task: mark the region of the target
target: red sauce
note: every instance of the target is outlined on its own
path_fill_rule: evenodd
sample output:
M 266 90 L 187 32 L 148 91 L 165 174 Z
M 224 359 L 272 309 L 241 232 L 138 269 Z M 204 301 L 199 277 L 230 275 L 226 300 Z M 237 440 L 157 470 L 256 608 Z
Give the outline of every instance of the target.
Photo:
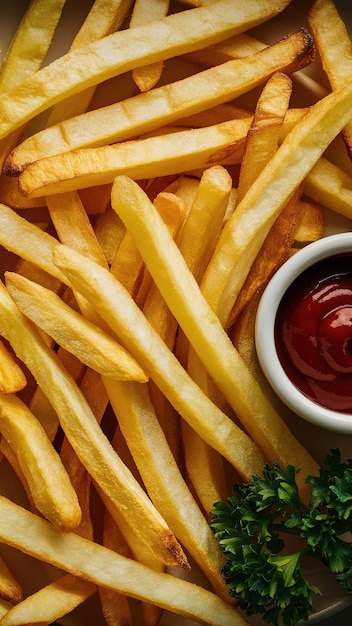
M 290 380 L 308 397 L 324 407 L 346 413 L 352 412 L 352 252 L 330 258 L 317 263 L 302 273 L 293 283 L 287 291 L 279 307 L 275 328 L 275 338 L 279 359 Z

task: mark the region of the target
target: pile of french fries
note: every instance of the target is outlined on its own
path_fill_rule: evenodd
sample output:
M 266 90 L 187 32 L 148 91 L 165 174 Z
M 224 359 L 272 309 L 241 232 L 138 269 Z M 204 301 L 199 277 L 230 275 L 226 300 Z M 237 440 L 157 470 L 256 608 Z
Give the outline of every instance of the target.
M 324 235 L 324 210 L 352 218 L 352 178 L 343 164 L 352 151 L 352 43 L 333 0 L 307 2 L 307 24 L 270 44 L 257 40 L 253 28 L 294 7 L 298 0 L 182 0 L 94 0 L 68 51 L 49 63 L 44 62 L 65 9 L 65 0 L 31 0 L 16 32 L 0 69 L 0 241 L 2 258 L 0 292 L 0 452 L 1 456 L 0 543 L 0 626 L 53 623 L 94 598 L 103 625 L 172 624 L 171 614 L 212 626 L 245 626 L 247 619 L 237 610 L 222 577 L 223 556 L 209 525 L 212 503 L 228 498 L 233 481 L 249 480 L 268 461 L 299 466 L 299 489 L 308 496 L 305 475 L 317 472 L 317 461 L 289 429 L 259 372 L 253 340 L 256 306 L 267 281 L 291 254 Z M 293 108 L 289 103 L 301 81 L 313 80 L 303 71 L 319 57 L 330 88 L 315 84 L 316 100 L 308 107 Z M 15 567 L 17 553 L 49 565 L 46 582 L 25 579 L 31 574 Z M 251 110 L 237 104 L 239 97 L 259 92 Z M 21 496 L 7 485 L 11 475 L 20 486 Z

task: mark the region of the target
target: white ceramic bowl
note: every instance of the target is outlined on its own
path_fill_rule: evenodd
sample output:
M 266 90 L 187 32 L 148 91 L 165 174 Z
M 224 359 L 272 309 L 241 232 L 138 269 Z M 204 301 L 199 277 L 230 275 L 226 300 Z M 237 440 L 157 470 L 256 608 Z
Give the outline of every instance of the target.
M 319 261 L 335 255 L 352 251 L 352 231 L 329 236 L 308 245 L 284 263 L 275 274 L 267 286 L 263 294 L 258 308 L 255 333 L 256 347 L 259 361 L 265 375 L 275 392 L 292 411 L 311 423 L 326 429 L 352 434 L 352 415 L 325 408 L 302 393 L 291 381 L 281 365 L 276 348 L 274 332 L 277 311 L 283 296 L 293 281 L 307 269 Z

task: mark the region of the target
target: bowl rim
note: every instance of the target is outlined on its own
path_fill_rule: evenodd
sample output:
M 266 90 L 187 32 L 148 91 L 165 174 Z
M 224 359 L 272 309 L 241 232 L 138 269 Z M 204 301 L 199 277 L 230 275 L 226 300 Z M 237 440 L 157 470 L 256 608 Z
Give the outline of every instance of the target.
M 314 402 L 301 393 L 291 381 L 283 369 L 276 352 L 274 333 L 276 314 L 279 305 L 284 294 L 292 282 L 305 270 L 319 261 L 338 254 L 352 251 L 352 232 L 345 232 L 326 236 L 305 246 L 286 261 L 277 271 L 267 285 L 261 297 L 258 307 L 255 324 L 255 344 L 259 362 L 265 376 L 278 397 L 295 413 L 307 421 L 326 429 L 352 434 L 352 415 L 347 413 L 340 413 L 326 408 Z

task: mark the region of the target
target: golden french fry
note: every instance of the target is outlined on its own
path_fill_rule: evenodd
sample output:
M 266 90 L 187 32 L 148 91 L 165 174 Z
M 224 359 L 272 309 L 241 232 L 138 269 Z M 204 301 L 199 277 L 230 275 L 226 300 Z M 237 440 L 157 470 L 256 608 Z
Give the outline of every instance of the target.
M 124 176 L 115 179 L 112 191 L 112 206 L 118 212 L 126 227 L 133 235 L 142 256 L 155 282 L 172 312 L 189 340 L 192 347 L 213 380 L 224 395 L 248 433 L 269 459 L 279 459 L 282 464 L 293 463 L 302 467 L 303 476 L 317 465 L 304 448 L 291 433 L 247 369 L 223 329 L 219 319 L 206 300 L 182 256 L 147 197 L 135 182 Z M 54 258 L 57 259 L 57 248 L 54 252 Z M 70 269 L 69 276 L 73 276 L 74 272 Z M 299 484 L 303 491 L 306 486 Z M 258 405 L 262 409 L 258 413 Z
M 29 4 L 16 30 L 13 38 L 7 51 L 0 69 L 0 90 L 2 94 L 10 91 L 40 68 L 51 43 L 66 0 L 35 0 Z M 12 133 L 0 141 L 0 171 L 9 152 L 16 144 L 24 129 L 20 126 Z
M 20 366 L 16 361 L 12 353 L 8 349 L 2 341 L 0 341 L 0 393 L 4 394 L 9 393 L 16 393 L 25 387 L 27 383 L 27 379 L 25 374 Z
M 166 16 L 169 9 L 170 0 L 136 0 L 134 4 L 129 26 L 132 28 L 148 23 Z M 135 68 L 132 72 L 132 76 L 140 91 L 147 91 L 155 86 L 160 78 L 163 68 L 163 61 L 158 61 L 152 64 L 139 68 Z
M 162 176 L 179 173 L 229 161 L 238 163 L 242 156 L 245 139 L 249 125 L 249 120 L 235 120 L 200 129 L 190 129 L 95 148 L 87 148 L 42 159 L 29 165 L 19 176 L 19 186 L 21 193 L 30 197 L 57 194 L 112 181 L 118 175 L 124 174 L 136 179 L 144 179 L 155 175 Z
M 90 256 L 103 265 L 107 265 L 106 260 L 97 240 L 91 223 L 89 220 L 78 193 L 73 192 L 69 194 L 54 196 L 46 199 L 48 210 L 59 239 L 69 245 L 78 249 L 84 254 Z
M 94 226 L 94 231 L 100 246 L 103 251 L 106 261 L 110 266 L 122 241 L 126 230 L 122 222 L 110 205 L 108 205 L 105 210 L 97 219 Z
M 2 522 L 0 530 L 0 540 L 40 559 L 49 562 L 94 584 L 117 590 L 131 597 L 147 601 L 161 607 L 211 626 L 248 626 L 247 620 L 229 604 L 204 588 L 171 575 L 155 571 L 148 567 L 122 556 L 104 547 L 71 533 L 63 533 L 43 520 L 0 495 L 0 514 Z
M 105 320 L 124 344 L 129 346 L 131 352 L 177 410 L 209 444 L 219 450 L 238 470 L 244 476 L 251 476 L 262 467 L 263 458 L 256 444 L 227 416 L 223 413 L 204 395 L 187 374 L 173 354 L 150 325 L 141 311 L 120 284 L 108 271 L 66 246 L 58 245 L 54 253 L 55 262 L 69 275 L 83 295 L 91 301 Z
M 258 99 L 252 123 L 248 133 L 244 155 L 241 163 L 236 202 L 240 202 L 252 184 L 275 153 L 278 147 L 282 125 L 287 111 L 292 91 L 292 82 L 287 75 L 280 73 L 275 73 L 268 81 L 264 87 Z
M 67 97 L 128 70 L 211 44 L 254 26 L 282 11 L 290 0 L 261 0 L 260 4 L 255 0 L 247 0 L 246 4 L 234 7 L 232 0 L 219 0 L 207 7 L 172 14 L 158 21 L 160 26 L 158 37 L 154 37 L 154 28 L 149 24 L 136 28 L 119 31 L 97 41 L 63 55 L 20 84 L 2 98 L 0 108 L 0 138 L 4 137 L 39 113 Z
M 20 310 L 58 343 L 62 347 L 76 355 L 79 360 L 103 375 L 113 379 L 133 379 L 140 382 L 146 382 L 147 378 L 139 364 L 133 359 L 127 351 L 101 329 L 95 326 L 63 302 L 61 298 L 51 291 L 15 273 L 6 272 L 6 285 L 10 293 Z
M 138 485 L 132 475 L 116 454 L 100 428 L 85 398 L 58 358 L 48 347 L 31 323 L 22 315 L 2 283 L 0 289 L 0 306 L 2 311 L 0 333 L 9 341 L 17 355 L 27 366 L 56 411 L 66 436 L 83 464 L 103 491 L 107 494 L 113 508 L 123 508 L 122 513 L 127 516 L 141 542 L 149 542 L 152 549 L 168 564 L 178 565 L 186 562 L 183 551 L 164 521 L 142 489 Z
M 205 171 L 200 181 L 181 235 L 179 246 L 182 254 L 190 270 L 199 282 L 204 272 L 220 232 L 229 202 L 232 188 L 232 179 L 226 170 L 220 166 L 213 166 Z M 226 491 L 225 487 L 224 466 L 222 457 L 212 448 L 183 420 L 181 424 L 185 464 L 189 478 L 207 515 L 215 502 L 221 500 Z M 183 332 L 179 328 L 175 349 L 176 355 L 185 366 L 187 366 L 189 342 Z
M 344 22 L 338 11 L 336 6 L 333 0 L 316 0 L 313 3 L 308 15 L 308 23 L 314 37 L 315 42 L 322 64 L 324 70 L 328 77 L 331 87 L 335 90 L 351 82 L 352 78 L 352 42 Z M 348 153 L 352 159 L 352 123 L 347 123 L 346 127 L 342 130 Z
M 195 560 L 211 582 L 218 595 L 229 600 L 228 592 L 221 573 L 224 558 L 217 546 L 207 521 L 187 487 L 178 468 L 161 429 L 151 402 L 147 386 L 136 383 L 116 384 L 109 380 L 104 381 L 122 432 L 152 501 L 169 524 L 171 529 Z
M 352 116 L 351 112 L 352 98 L 352 84 L 330 94 L 312 106 L 310 110 L 288 135 L 248 192 L 224 227 L 213 256 L 202 281 L 202 289 L 207 295 L 208 300 L 221 321 L 225 324 L 241 287 L 272 223 L 292 194 L 321 156 L 329 144 Z M 291 177 L 286 177 L 289 170 Z M 296 158 L 299 153 L 301 158 Z
M 16 452 L 20 467 L 26 479 L 35 505 L 40 512 L 54 524 L 66 531 L 72 530 L 79 524 L 81 517 L 81 512 L 76 495 L 57 453 L 54 449 L 41 426 L 25 404 L 14 395 L 0 395 L 0 430 L 7 441 Z
M 0 557 L 0 597 L 5 600 L 14 604 L 20 602 L 23 596 L 22 590 L 20 585 L 14 577 L 3 558 Z
M 289 256 L 296 234 L 296 226 L 298 219 L 299 203 L 301 196 L 301 190 L 299 187 L 277 218 L 270 230 L 259 252 L 252 265 L 245 282 L 237 297 L 233 308 L 226 324 L 226 329 L 232 325 L 251 299 L 255 296 L 256 292 L 260 292 L 277 269 Z
M 5 170 L 8 174 L 17 175 L 29 164 L 42 158 L 66 152 L 73 149 L 100 146 L 132 138 L 176 121 L 180 118 L 198 113 L 230 100 L 265 82 L 273 73 L 278 71 L 290 73 L 311 62 L 312 40 L 308 32 L 302 29 L 257 53 L 245 59 L 230 61 L 212 69 L 196 73 L 190 76 L 106 107 L 100 108 L 46 129 L 33 135 L 21 143 L 10 155 L 5 165 Z
M 294 247 L 301 247 L 307 244 L 323 237 L 324 235 L 324 225 L 323 210 L 321 206 L 317 204 L 301 200 L 298 205 L 298 212 L 296 228 L 294 234 Z
M 33 594 L 28 596 L 15 606 L 10 609 L 2 619 L 4 626 L 22 626 L 29 623 L 44 626 L 49 626 L 54 620 L 59 619 L 71 611 L 94 594 L 97 588 L 95 584 L 81 579 L 71 574 L 66 574 L 57 580 L 49 584 Z
M 352 218 L 352 179 L 350 175 L 327 159 L 322 156 L 311 168 L 304 181 L 304 193 L 314 201 L 348 218 Z
M 13 210 L 3 204 L 0 204 L 0 243 L 6 249 L 16 254 L 23 259 L 34 264 L 61 282 L 65 283 L 66 278 L 52 262 L 52 255 L 53 247 L 57 244 L 57 239 L 19 215 Z

